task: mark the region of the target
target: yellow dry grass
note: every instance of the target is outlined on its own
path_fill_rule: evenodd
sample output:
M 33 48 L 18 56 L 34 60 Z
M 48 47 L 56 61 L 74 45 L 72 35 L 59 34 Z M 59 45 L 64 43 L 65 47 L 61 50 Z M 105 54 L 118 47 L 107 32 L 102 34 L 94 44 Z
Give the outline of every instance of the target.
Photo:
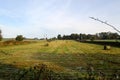
M 36 43 L 34 43 L 23 45 L 19 45 L 3 47 L 0 48 L 0 62 L 6 64 L 11 64 L 19 68 L 26 68 L 39 64 L 44 64 L 48 65 L 49 68 L 54 70 L 57 71 L 67 71 L 72 69 L 73 68 L 80 67 L 78 66 L 86 67 L 89 62 L 90 62 L 96 66 L 97 62 L 93 60 L 97 59 L 93 56 L 93 55 L 102 54 L 100 55 L 108 54 L 104 56 L 109 59 L 107 56 L 108 55 L 114 55 L 113 57 L 113 61 L 115 57 L 116 58 L 118 59 L 115 61 L 119 61 L 120 57 L 120 49 L 113 46 L 111 50 L 103 50 L 103 46 L 99 45 L 84 43 L 82 43 L 70 40 L 55 40 L 57 41 L 48 42 L 44 41 L 40 41 Z M 50 44 L 47 46 L 43 46 L 47 43 Z M 92 54 L 92 57 L 91 55 Z

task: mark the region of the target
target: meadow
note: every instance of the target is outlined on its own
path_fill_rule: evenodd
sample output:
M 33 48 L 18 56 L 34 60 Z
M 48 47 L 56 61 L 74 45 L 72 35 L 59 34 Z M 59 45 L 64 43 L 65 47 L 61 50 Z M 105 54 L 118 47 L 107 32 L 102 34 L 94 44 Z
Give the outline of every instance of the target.
M 111 80 L 109 79 L 115 80 L 120 79 L 120 48 L 111 46 L 111 49 L 109 50 L 104 50 L 102 45 L 93 44 L 87 43 L 83 43 L 71 40 L 60 40 L 50 41 L 50 42 L 43 40 L 39 40 L 41 41 L 38 41 L 21 45 L 20 44 L 16 45 L 1 46 L 0 49 L 0 80 L 89 80 L 100 80 L 98 79 L 104 80 L 102 79 Z

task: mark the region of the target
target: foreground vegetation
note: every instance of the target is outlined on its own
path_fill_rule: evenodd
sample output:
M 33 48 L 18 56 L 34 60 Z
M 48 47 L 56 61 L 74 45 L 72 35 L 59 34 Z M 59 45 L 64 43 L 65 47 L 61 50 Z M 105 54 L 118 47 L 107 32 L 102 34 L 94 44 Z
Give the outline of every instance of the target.
M 70 40 L 58 40 L 49 42 L 45 41 L 40 41 L 35 43 L 31 43 L 22 45 L 14 45 L 4 46 L 0 47 L 0 79 L 7 80 L 41 80 L 39 79 L 46 80 L 82 80 L 80 79 L 87 80 L 96 80 L 101 79 L 101 80 L 105 79 L 110 80 L 110 79 L 115 80 L 120 79 L 120 61 L 120 48 L 114 47 L 111 48 L 111 50 L 103 50 L 103 46 L 101 45 L 92 44 L 86 43 L 82 43 Z

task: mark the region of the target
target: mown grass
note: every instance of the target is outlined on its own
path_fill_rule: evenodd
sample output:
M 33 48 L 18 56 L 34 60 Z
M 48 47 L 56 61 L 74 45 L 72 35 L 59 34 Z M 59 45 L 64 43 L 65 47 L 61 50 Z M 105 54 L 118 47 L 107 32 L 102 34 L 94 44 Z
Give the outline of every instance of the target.
M 68 73 L 75 76 L 84 77 L 87 75 L 87 71 L 88 67 L 93 67 L 95 71 L 97 71 L 101 70 L 102 71 L 107 75 L 112 75 L 113 72 L 114 74 L 114 70 L 118 70 L 120 66 L 120 48 L 114 47 L 111 48 L 111 50 L 103 50 L 103 46 L 101 45 L 90 44 L 86 43 L 82 43 L 70 40 L 57 40 L 55 41 L 48 42 L 46 41 L 41 41 L 34 43 L 29 44 L 19 45 L 10 46 L 0 47 L 0 62 L 1 64 L 10 65 L 14 66 L 15 69 L 23 69 L 21 68 L 30 69 L 28 68 L 33 67 L 36 65 L 43 64 L 47 65 L 49 69 L 59 73 Z M 2 66 L 1 70 L 4 71 L 5 71 L 6 67 Z M 44 45 L 49 44 L 46 46 Z M 8 73 L 13 73 L 11 72 L 10 72 Z M 98 74 L 97 72 L 95 73 Z M 78 73 L 76 74 L 73 73 Z

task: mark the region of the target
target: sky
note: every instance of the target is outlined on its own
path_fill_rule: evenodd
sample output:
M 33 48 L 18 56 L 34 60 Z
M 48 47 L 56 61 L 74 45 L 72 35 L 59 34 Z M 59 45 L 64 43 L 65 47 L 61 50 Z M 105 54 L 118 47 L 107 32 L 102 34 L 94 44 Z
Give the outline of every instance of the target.
M 0 0 L 0 28 L 2 31 L 3 38 L 4 37 L 9 38 L 13 38 L 17 36 L 18 35 L 23 35 L 24 37 L 31 38 L 37 37 L 38 38 L 49 37 L 53 37 L 58 35 L 59 34 L 64 35 L 64 34 L 79 33 L 93 34 L 101 32 L 108 32 L 108 31 L 112 32 L 116 32 L 114 29 L 106 25 L 94 20 L 93 20 L 88 17 L 93 17 L 98 18 L 101 20 L 106 21 L 110 24 L 114 25 L 116 28 L 120 30 L 120 0 Z

